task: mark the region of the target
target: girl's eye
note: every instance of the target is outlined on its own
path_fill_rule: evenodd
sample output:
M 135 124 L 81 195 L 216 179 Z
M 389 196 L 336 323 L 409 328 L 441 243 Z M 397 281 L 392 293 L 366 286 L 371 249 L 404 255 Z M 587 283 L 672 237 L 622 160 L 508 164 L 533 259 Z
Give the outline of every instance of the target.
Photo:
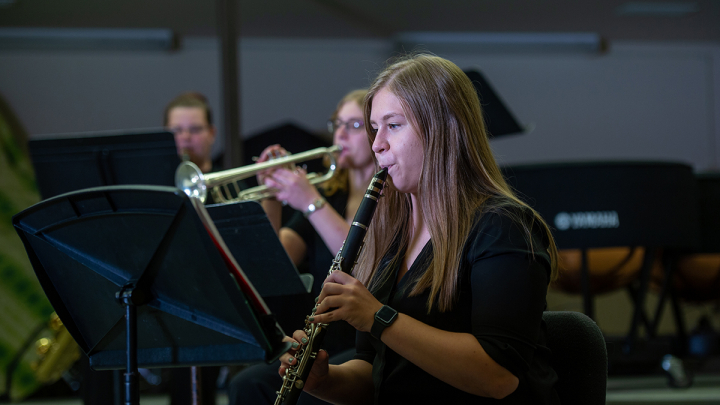
M 378 130 L 378 128 L 372 127 L 370 130 L 370 131 L 372 134 L 376 134 Z
M 388 124 L 388 128 L 391 129 L 395 129 L 399 127 L 399 124 Z

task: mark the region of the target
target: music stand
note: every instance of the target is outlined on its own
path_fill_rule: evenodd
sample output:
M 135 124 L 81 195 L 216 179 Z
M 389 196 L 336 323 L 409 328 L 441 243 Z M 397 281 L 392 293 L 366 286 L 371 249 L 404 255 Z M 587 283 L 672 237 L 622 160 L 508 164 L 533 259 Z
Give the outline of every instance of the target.
M 40 139 L 29 140 L 28 146 L 36 176 L 37 185 L 43 199 L 81 189 L 104 186 L 138 184 L 149 185 L 170 186 L 174 184 L 174 173 L 180 162 L 177 153 L 173 134 L 163 129 L 147 129 L 116 132 L 47 135 Z
M 512 113 L 492 87 L 483 74 L 476 70 L 469 70 L 464 72 L 471 81 L 479 98 L 487 128 L 488 136 L 492 138 L 505 135 L 524 133 L 525 129 L 521 127 Z
M 72 192 L 43 201 L 13 216 L 13 224 L 24 244 L 41 286 L 69 332 L 88 356 L 94 369 L 117 369 L 126 366 L 125 395 L 127 404 L 139 403 L 137 367 L 161 367 L 191 365 L 218 365 L 260 360 L 275 361 L 290 345 L 282 342 L 284 334 L 264 302 L 237 264 L 218 233 L 203 206 L 188 197 L 179 189 L 153 186 L 110 186 Z
M 247 201 L 227 204 L 208 205 L 206 208 L 218 231 L 237 261 L 275 316 L 283 330 L 290 331 L 303 328 L 305 317 L 314 304 L 314 297 L 310 293 L 313 283 L 313 276 L 309 274 L 299 274 L 280 242 L 261 205 L 253 201 Z

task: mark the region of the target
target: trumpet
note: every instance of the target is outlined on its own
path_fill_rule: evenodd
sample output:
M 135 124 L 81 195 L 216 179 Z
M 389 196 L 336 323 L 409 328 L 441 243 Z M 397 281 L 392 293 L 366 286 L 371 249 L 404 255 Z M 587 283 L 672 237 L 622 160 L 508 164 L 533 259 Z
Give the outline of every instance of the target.
M 336 162 L 336 156 L 341 150 L 341 146 L 333 146 L 328 148 L 318 148 L 296 154 L 290 154 L 267 161 L 218 172 L 205 174 L 193 163 L 189 161 L 182 162 L 175 171 L 175 184 L 189 196 L 198 199 L 203 203 L 207 200 L 208 189 L 216 203 L 227 203 L 251 200 L 255 201 L 274 196 L 275 192 L 267 186 L 262 185 L 244 190 L 241 190 L 237 182 L 255 175 L 264 170 L 284 166 L 293 167 L 297 163 L 327 156 L 330 162 L 328 170 L 323 176 L 317 173 L 308 173 L 306 176 L 310 183 L 314 185 L 327 181 L 334 176 L 337 167 Z

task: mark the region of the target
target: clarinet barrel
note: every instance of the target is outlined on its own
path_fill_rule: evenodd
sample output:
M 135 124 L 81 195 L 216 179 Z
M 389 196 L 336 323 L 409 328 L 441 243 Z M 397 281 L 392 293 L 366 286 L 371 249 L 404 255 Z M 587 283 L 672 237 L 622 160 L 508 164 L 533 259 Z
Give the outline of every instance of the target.
M 358 208 L 343 246 L 339 255 L 343 258 L 339 268 L 346 273 L 351 274 L 358 257 L 363 244 L 366 233 L 374 214 L 383 187 L 387 176 L 387 169 L 384 169 L 375 175 L 367 189 L 362 202 Z

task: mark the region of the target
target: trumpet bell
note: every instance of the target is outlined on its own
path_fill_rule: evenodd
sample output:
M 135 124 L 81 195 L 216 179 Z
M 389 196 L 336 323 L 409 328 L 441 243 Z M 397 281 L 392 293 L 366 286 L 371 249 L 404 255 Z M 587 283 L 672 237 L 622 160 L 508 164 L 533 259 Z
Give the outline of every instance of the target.
M 175 175 L 175 181 L 176 187 L 184 191 L 189 197 L 198 199 L 204 203 L 207 198 L 207 188 L 204 176 L 202 172 L 197 165 L 189 161 L 184 161 L 177 167 Z

